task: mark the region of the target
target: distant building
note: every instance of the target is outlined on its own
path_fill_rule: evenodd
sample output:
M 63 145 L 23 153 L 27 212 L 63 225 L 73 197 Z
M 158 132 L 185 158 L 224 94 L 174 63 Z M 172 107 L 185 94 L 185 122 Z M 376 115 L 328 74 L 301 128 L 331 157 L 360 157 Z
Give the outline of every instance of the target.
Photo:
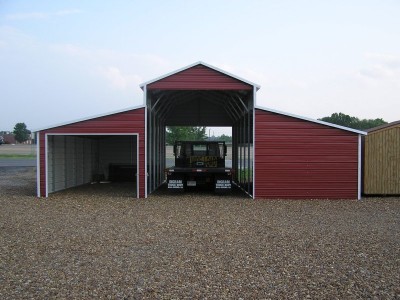
M 9 133 L 7 134 L 2 134 L 4 140 L 4 144 L 14 144 L 16 143 L 15 136 L 14 134 Z
M 34 141 L 33 134 L 30 134 L 28 140 L 24 142 L 20 143 L 17 142 L 14 134 L 7 131 L 2 131 L 1 130 L 0 135 L 3 139 L 3 143 L 6 144 L 34 144 Z

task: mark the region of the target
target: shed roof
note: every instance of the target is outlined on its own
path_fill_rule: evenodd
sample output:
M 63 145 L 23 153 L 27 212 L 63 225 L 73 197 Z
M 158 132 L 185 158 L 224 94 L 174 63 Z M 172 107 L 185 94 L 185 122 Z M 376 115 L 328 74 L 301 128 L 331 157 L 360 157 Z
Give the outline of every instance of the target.
M 84 118 L 77 119 L 67 122 L 60 123 L 45 127 L 32 130 L 32 132 L 37 132 L 50 129 L 52 128 L 59 127 L 76 123 L 89 120 L 107 116 L 120 113 L 126 112 L 132 110 L 143 108 L 146 106 L 142 105 L 139 105 L 141 106 L 136 106 L 123 109 L 106 113 L 96 115 Z
M 256 109 L 259 109 L 270 112 L 287 116 L 307 121 L 327 126 L 347 131 L 362 135 L 367 135 L 367 132 L 362 131 L 342 126 L 331 123 L 326 122 L 310 118 L 288 113 L 273 109 L 260 106 L 255 106 Z
M 400 119 L 399 121 L 395 121 L 387 124 L 382 125 L 372 128 L 366 130 L 366 132 L 370 133 L 384 129 L 397 126 L 400 126 Z

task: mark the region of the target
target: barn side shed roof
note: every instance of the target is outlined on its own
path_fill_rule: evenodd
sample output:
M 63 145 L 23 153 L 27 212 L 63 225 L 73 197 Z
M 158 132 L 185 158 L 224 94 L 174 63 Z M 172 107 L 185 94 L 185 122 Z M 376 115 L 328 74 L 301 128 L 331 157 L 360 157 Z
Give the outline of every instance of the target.
M 72 124 L 84 121 L 86 121 L 94 119 L 111 115 L 125 112 L 142 108 L 146 107 L 143 105 L 139 105 L 141 106 L 136 106 L 123 109 L 106 113 L 96 115 L 84 118 L 77 119 L 70 121 L 52 125 L 50 126 L 45 127 L 32 130 L 32 132 L 37 132 L 54 128 Z
M 297 115 L 273 109 L 260 106 L 256 105 L 255 108 L 270 112 L 287 116 L 315 123 L 335 128 L 351 132 L 362 135 L 367 135 L 367 132 L 362 131 L 342 126 L 314 119 Z

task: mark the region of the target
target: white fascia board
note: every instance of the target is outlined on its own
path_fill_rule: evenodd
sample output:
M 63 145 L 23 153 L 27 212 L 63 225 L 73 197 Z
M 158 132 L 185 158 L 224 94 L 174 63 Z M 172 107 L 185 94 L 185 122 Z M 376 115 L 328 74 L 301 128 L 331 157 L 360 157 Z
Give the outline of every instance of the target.
M 361 200 L 362 182 L 362 144 L 361 135 L 358 135 L 358 196 L 358 200 Z
M 37 197 L 39 197 L 41 196 L 40 191 L 41 182 L 40 171 L 41 164 L 39 163 L 41 162 L 40 159 L 41 155 L 40 150 L 40 133 L 38 132 L 36 136 L 37 142 L 37 149 L 36 156 L 37 164 Z
M 285 112 L 256 105 L 255 104 L 255 108 L 258 109 L 278 114 L 303 120 L 323 125 L 343 130 L 355 133 L 362 135 L 367 135 L 367 132 L 362 131 L 342 126 L 322 121 L 310 118 L 297 115 Z
M 74 120 L 67 122 L 65 122 L 46 127 L 32 130 L 32 132 L 37 132 L 54 128 L 58 127 L 72 124 L 80 122 L 98 118 L 112 115 L 125 112 L 132 110 L 140 109 L 145 107 L 145 105 L 141 105 L 139 106 L 131 107 L 115 111 L 101 114 L 88 117 Z
M 202 65 L 204 66 L 231 77 L 248 84 L 257 88 L 255 89 L 258 90 L 262 87 L 259 85 L 242 78 L 223 70 L 208 64 L 201 61 L 197 62 L 189 65 L 166 74 L 158 77 L 152 80 L 140 84 L 140 88 L 142 88 L 142 89 L 147 85 L 163 79 L 167 77 L 171 76 L 177 73 L 181 72 L 198 65 Z

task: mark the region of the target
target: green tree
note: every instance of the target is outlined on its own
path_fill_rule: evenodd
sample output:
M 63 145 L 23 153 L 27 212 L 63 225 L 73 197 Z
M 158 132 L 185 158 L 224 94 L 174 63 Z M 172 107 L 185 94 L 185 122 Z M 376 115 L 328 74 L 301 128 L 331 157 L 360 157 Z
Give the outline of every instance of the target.
M 29 139 L 29 134 L 30 136 L 31 131 L 27 129 L 27 127 L 25 123 L 17 123 L 14 128 L 14 130 L 13 132 L 15 136 L 16 141 L 20 143 L 24 142 Z
M 385 124 L 387 124 L 388 123 L 381 118 L 373 119 L 361 119 L 341 113 L 334 113 L 329 117 L 324 117 L 320 119 L 319 120 L 335 124 L 355 129 L 364 130 Z
M 193 139 L 194 140 L 198 141 L 205 140 L 207 138 L 206 131 L 206 127 L 192 127 L 190 131 L 190 134 Z
M 197 141 L 205 140 L 207 136 L 206 135 L 206 127 L 191 127 L 173 126 L 169 126 L 167 127 L 166 136 L 166 142 L 169 144 L 175 144 L 173 143 L 177 140 L 181 140 L 188 141 L 190 140 Z
M 216 140 L 220 141 L 231 142 L 232 142 L 232 137 L 224 134 L 223 134 L 220 136 L 216 137 Z

